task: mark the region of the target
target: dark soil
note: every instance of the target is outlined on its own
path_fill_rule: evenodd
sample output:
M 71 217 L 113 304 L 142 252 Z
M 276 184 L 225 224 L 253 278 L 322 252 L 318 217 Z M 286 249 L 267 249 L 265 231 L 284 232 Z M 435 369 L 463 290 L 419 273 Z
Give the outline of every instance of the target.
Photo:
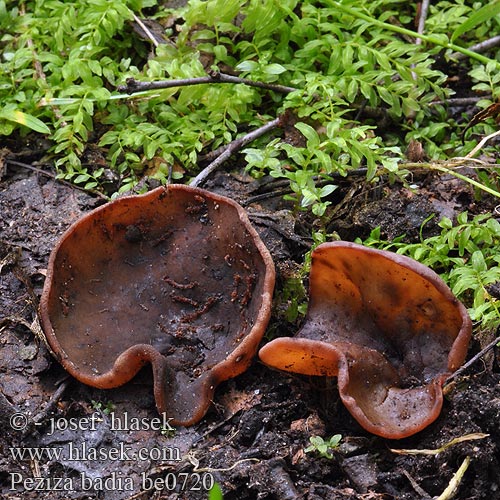
M 441 495 L 465 459 L 470 456 L 470 464 L 459 483 L 455 499 L 500 499 L 500 371 L 495 352 L 491 352 L 449 385 L 444 408 L 437 421 L 419 434 L 396 443 L 366 433 L 340 403 L 334 381 L 272 372 L 256 360 L 245 374 L 218 386 L 211 410 L 199 424 L 167 434 L 156 430 L 113 430 L 112 417 L 142 417 L 146 423 L 158 417 L 154 404 L 151 372 L 146 368 L 126 386 L 108 391 L 91 388 L 69 378 L 41 341 L 35 319 L 49 253 L 64 229 L 86 212 L 101 204 L 102 200 L 29 170 L 11 164 L 0 183 L 0 421 L 0 499 L 205 499 L 212 479 L 220 484 L 226 500 L 265 499 L 429 499 Z M 464 210 L 476 213 L 491 210 L 488 200 L 476 201 L 469 187 L 454 179 L 426 176 L 413 180 L 420 187 L 414 193 L 398 185 L 365 186 L 361 179 L 345 179 L 335 196 L 328 229 L 346 240 L 367 236 L 376 225 L 388 239 L 404 233 L 414 241 L 424 220 L 432 214 L 451 217 Z M 303 214 L 295 215 L 279 196 L 252 202 L 270 187 L 241 175 L 218 172 L 207 182 L 206 189 L 229 196 L 245 205 L 257 230 L 273 255 L 278 271 L 274 313 L 268 335 L 293 335 L 299 325 L 284 320 L 282 297 L 283 282 L 297 271 L 310 244 L 309 236 L 316 222 Z M 327 437 L 341 433 L 341 444 L 330 459 L 304 452 L 312 435 Z M 473 433 L 488 434 L 451 446 L 437 455 L 396 454 L 391 449 L 435 449 L 457 437 Z M 470 358 L 492 339 L 476 331 L 468 354 Z M 427 235 L 437 230 L 433 221 L 426 225 Z M 27 428 L 16 431 L 12 425 L 23 425 L 25 415 Z M 54 421 L 64 428 L 52 430 Z

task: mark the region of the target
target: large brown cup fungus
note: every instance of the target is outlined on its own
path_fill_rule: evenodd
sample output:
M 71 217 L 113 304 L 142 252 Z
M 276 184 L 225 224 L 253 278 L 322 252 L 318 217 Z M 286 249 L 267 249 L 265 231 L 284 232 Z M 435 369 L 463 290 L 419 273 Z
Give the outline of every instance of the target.
M 387 438 L 397 439 L 409 436 L 423 429 L 438 417 L 443 403 L 442 386 L 447 377 L 461 365 L 465 358 L 471 333 L 471 321 L 463 305 L 456 299 L 443 281 L 429 268 L 407 257 L 346 242 L 321 244 L 313 253 L 310 277 L 310 301 L 305 323 L 294 338 L 278 338 L 265 345 L 258 354 L 264 363 L 277 369 L 309 375 L 337 376 L 339 392 L 344 404 L 357 421 L 368 431 Z
M 241 207 L 230 199 L 199 189 L 178 185 L 158 188 L 144 195 L 121 198 L 92 211 L 68 229 L 52 252 L 40 305 L 40 317 L 48 344 L 65 369 L 81 382 L 100 388 L 114 388 L 127 382 L 147 363 L 152 363 L 155 399 L 158 410 L 167 414 L 178 425 L 191 425 L 202 418 L 210 405 L 216 385 L 243 372 L 256 352 L 269 320 L 275 275 L 272 258 Z

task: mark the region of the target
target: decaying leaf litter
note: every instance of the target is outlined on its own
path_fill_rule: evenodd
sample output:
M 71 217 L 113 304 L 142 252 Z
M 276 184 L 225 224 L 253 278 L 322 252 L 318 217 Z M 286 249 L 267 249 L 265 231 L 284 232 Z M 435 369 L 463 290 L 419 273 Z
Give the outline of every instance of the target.
M 198 426 L 174 430 L 113 430 L 112 415 L 127 415 L 152 421 L 156 416 L 151 390 L 152 376 L 147 368 L 125 387 L 106 391 L 89 388 L 69 378 L 52 358 L 41 341 L 35 319 L 49 253 L 64 230 L 76 219 L 102 203 L 101 199 L 53 181 L 41 172 L 32 172 L 21 166 L 37 160 L 38 151 L 20 152 L 15 143 L 8 141 L 12 163 L 6 162 L 0 191 L 2 252 L 1 257 L 2 317 L 2 376 L 1 421 L 10 428 L 15 411 L 29 416 L 30 424 L 24 432 L 11 429 L 3 436 L 1 461 L 2 495 L 6 498 L 157 498 L 207 498 L 203 487 L 213 478 L 220 484 L 226 498 L 452 498 L 495 498 L 499 495 L 495 472 L 498 468 L 498 362 L 492 349 L 448 386 L 443 413 L 433 425 L 413 437 L 392 443 L 364 432 L 341 405 L 329 380 L 289 375 L 271 372 L 256 360 L 246 373 L 220 386 L 209 413 Z M 381 180 L 376 190 L 354 175 L 345 178 L 332 198 L 339 211 L 330 218 L 329 229 L 350 242 L 357 237 L 366 238 L 375 225 L 396 236 L 404 233 L 418 238 L 418 228 L 433 213 L 451 218 L 466 210 L 473 214 L 494 210 L 495 201 L 487 196 L 478 199 L 469 184 L 449 175 L 441 176 L 416 172 L 413 180 L 420 189 L 414 190 Z M 292 205 L 268 193 L 266 183 L 249 178 L 238 163 L 232 160 L 207 178 L 204 188 L 230 197 L 245 205 L 253 222 L 273 256 L 278 270 L 278 286 L 297 274 L 309 246 L 315 219 L 306 214 L 294 213 Z M 81 487 L 72 493 L 54 491 L 50 493 L 10 491 L 12 473 L 16 479 L 36 477 L 59 478 Z M 85 442 L 87 449 L 102 450 L 130 447 L 130 455 L 144 449 L 151 454 L 143 459 L 120 460 L 118 475 L 116 461 L 90 456 L 66 460 L 71 447 L 81 450 Z M 306 451 L 311 436 L 329 437 L 341 433 L 341 444 L 331 452 L 331 459 Z M 286 322 L 280 311 L 280 295 L 275 298 L 275 318 L 270 327 L 268 336 L 292 336 L 299 325 Z M 62 422 L 82 422 L 91 415 L 98 415 L 95 431 L 70 428 L 51 431 L 52 416 Z M 64 457 L 21 459 L 18 453 L 30 447 L 63 450 Z M 492 340 L 492 332 L 477 332 L 468 357 Z M 167 480 L 172 477 L 188 479 L 183 492 L 171 492 Z M 100 492 L 84 491 L 78 480 L 85 476 Z M 424 229 L 430 234 L 437 229 L 430 223 Z M 141 486 L 151 487 L 142 493 Z

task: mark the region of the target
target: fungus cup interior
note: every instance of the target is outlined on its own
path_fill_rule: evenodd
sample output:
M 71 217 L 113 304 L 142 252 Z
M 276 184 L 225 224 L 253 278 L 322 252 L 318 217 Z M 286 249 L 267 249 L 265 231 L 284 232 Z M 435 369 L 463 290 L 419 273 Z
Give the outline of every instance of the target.
M 346 242 L 320 244 L 313 253 L 310 277 L 310 300 L 305 322 L 295 338 L 277 338 L 260 349 L 259 356 L 265 364 L 278 369 L 310 375 L 337 376 L 340 396 L 348 410 L 366 430 L 383 437 L 398 439 L 414 434 L 433 422 L 439 415 L 442 405 L 442 386 L 447 377 L 464 362 L 471 333 L 471 321 L 464 306 L 455 298 L 445 283 L 429 268 L 407 257 Z
M 52 252 L 40 305 L 40 317 L 48 344 L 65 369 L 81 382 L 100 388 L 113 388 L 128 382 L 145 363 L 152 363 L 155 399 L 158 410 L 167 414 L 178 425 L 191 425 L 203 417 L 209 407 L 216 384 L 244 372 L 255 354 L 269 320 L 275 275 L 272 258 L 241 207 L 236 202 L 200 189 L 177 185 L 158 188 L 144 195 L 121 198 L 92 211 L 68 229 Z

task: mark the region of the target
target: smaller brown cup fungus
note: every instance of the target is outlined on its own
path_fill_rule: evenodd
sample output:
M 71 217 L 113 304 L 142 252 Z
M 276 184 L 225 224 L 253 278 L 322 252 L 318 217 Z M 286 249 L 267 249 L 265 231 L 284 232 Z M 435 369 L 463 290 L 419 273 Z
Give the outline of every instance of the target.
M 40 316 L 45 336 L 53 353 L 68 372 L 83 383 L 100 388 L 112 388 L 127 383 L 147 362 L 152 364 L 156 405 L 159 411 L 168 415 L 176 425 L 191 425 L 202 419 L 210 404 L 217 384 L 241 373 L 247 368 L 256 352 L 270 317 L 275 274 L 272 258 L 250 222 L 243 208 L 230 199 L 200 189 L 179 185 L 158 188 L 144 195 L 124 197 L 94 210 L 72 225 L 64 234 L 51 254 L 40 304 Z
M 436 273 L 410 258 L 346 242 L 323 243 L 313 252 L 310 276 L 310 300 L 307 315 L 303 326 L 294 338 L 277 338 L 260 349 L 259 356 L 266 365 L 286 371 L 317 376 L 337 376 L 340 396 L 348 410 L 367 431 L 386 438 L 397 439 L 409 436 L 423 429 L 438 417 L 443 403 L 442 386 L 447 377 L 464 362 L 471 333 L 471 322 L 466 310 Z

